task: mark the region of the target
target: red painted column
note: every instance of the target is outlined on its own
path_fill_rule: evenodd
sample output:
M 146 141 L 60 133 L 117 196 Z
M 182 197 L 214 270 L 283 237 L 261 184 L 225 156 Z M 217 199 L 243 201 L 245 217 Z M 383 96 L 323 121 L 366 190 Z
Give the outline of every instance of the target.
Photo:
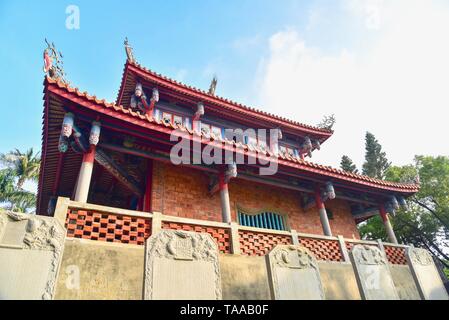
M 94 163 L 95 157 L 95 152 L 96 148 L 95 145 L 90 145 L 89 150 L 85 153 L 84 153 L 81 167 L 78 178 L 75 196 L 75 201 L 86 203 L 87 201 Z
M 143 211 L 147 212 L 151 212 L 152 208 L 151 207 L 152 187 L 153 164 L 152 160 L 148 160 L 147 166 L 146 183 L 145 193 L 144 197 L 143 206 Z
M 327 214 L 325 207 L 323 200 L 322 202 L 321 192 L 319 188 L 318 187 L 315 191 L 315 200 L 316 206 L 318 209 L 322 226 L 324 235 L 328 236 L 332 236 L 332 234 Z
M 231 216 L 230 203 L 228 187 L 228 183 L 225 182 L 225 174 L 226 173 L 222 172 L 219 175 L 219 188 L 221 203 L 222 214 L 223 222 L 227 223 L 231 223 Z
M 389 219 L 388 213 L 386 212 L 384 204 L 380 204 L 379 207 L 379 212 L 385 227 L 389 240 L 391 243 L 398 244 L 398 242 L 393 229 L 391 225 L 391 223 Z

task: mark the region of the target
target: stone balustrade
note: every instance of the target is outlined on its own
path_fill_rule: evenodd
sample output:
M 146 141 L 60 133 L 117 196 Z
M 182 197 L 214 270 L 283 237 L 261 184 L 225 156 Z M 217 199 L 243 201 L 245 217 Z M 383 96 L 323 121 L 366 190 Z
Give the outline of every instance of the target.
M 228 223 L 201 220 L 165 215 L 158 212 L 149 213 L 122 209 L 72 201 L 67 198 L 59 198 L 54 216 L 67 227 L 67 236 L 76 238 L 136 245 L 144 245 L 146 239 L 161 230 L 171 229 L 210 234 L 217 244 L 220 253 L 227 254 L 237 254 L 249 256 L 265 256 L 277 245 L 299 244 L 310 250 L 319 261 L 336 262 L 350 262 L 348 252 L 357 244 L 376 246 L 384 253 L 391 264 L 406 265 L 405 251 L 408 246 L 376 241 L 370 241 L 354 239 L 345 239 L 341 236 L 328 236 L 300 233 L 294 230 L 288 231 L 283 231 L 242 226 L 234 222 Z

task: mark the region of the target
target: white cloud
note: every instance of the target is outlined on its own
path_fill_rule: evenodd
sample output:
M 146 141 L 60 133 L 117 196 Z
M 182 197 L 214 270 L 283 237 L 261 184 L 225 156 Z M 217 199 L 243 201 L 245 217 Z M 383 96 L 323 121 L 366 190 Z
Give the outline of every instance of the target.
M 367 130 L 375 134 L 385 149 L 389 158 L 396 164 L 410 163 L 416 153 L 432 155 L 449 154 L 447 127 L 449 115 L 449 8 L 427 1 L 398 1 L 392 2 L 377 1 L 378 15 L 375 23 L 364 23 L 367 32 L 377 32 L 375 37 L 366 37 L 370 41 L 359 47 L 343 48 L 337 53 L 329 54 L 320 49 L 308 46 L 296 30 L 288 29 L 275 34 L 269 39 L 270 56 L 261 62 L 261 80 L 259 80 L 260 106 L 299 121 L 312 124 L 318 123 L 323 115 L 334 113 L 338 119 L 334 135 L 315 156 L 313 160 L 337 166 L 342 155 L 347 154 L 359 165 L 364 161 L 364 135 Z M 369 10 L 357 8 L 361 1 L 349 0 L 345 2 L 349 19 L 368 19 Z

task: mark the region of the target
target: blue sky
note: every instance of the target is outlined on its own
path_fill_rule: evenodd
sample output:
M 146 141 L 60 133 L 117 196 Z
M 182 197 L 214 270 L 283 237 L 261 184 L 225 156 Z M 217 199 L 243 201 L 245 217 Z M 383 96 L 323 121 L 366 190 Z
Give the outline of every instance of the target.
M 123 39 L 128 36 L 138 61 L 147 67 L 188 84 L 207 89 L 213 74 L 217 74 L 219 81 L 217 92 L 223 96 L 307 123 L 316 124 L 324 114 L 336 113 L 337 119 L 336 134 L 326 145 L 315 160 L 337 166 L 342 154 L 348 154 L 360 165 L 363 157 L 363 136 L 365 130 L 370 130 L 379 138 L 393 161 L 400 164 L 411 162 L 415 154 L 439 154 L 447 152 L 448 142 L 440 137 L 443 131 L 436 132 L 431 143 L 419 134 L 407 136 L 411 128 L 422 128 L 424 122 L 432 123 L 428 131 L 439 127 L 441 116 L 435 116 L 449 101 L 442 84 L 447 80 L 447 47 L 443 40 L 447 36 L 448 6 L 444 1 L 398 1 L 393 5 L 382 0 L 294 1 L 241 0 L 237 1 L 150 1 L 143 3 L 131 1 L 15 1 L 0 0 L 0 31 L 2 42 L 0 50 L 0 68 L 6 73 L 0 79 L 2 98 L 0 125 L 0 151 L 41 147 L 42 84 L 44 77 L 42 70 L 42 53 L 45 47 L 44 37 L 54 42 L 63 55 L 68 80 L 82 90 L 111 101 L 115 100 L 125 61 Z M 80 30 L 66 29 L 66 7 L 73 4 L 80 8 Z M 415 108 L 427 107 L 426 114 L 409 112 Z M 416 76 L 419 81 L 409 82 L 410 76 Z M 417 87 L 426 89 L 421 94 Z M 430 106 L 425 104 L 430 95 Z M 412 141 L 404 146 L 405 139 Z

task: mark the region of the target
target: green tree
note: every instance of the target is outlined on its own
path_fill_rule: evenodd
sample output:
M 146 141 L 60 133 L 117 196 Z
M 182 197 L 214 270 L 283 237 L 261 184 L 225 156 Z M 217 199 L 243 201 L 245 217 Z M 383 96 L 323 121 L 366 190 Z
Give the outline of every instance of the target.
M 33 181 L 37 181 L 39 175 L 40 161 L 40 157 L 39 153 L 34 154 L 33 148 L 30 148 L 24 153 L 16 149 L 6 154 L 0 154 L 0 160 L 7 168 L 11 168 L 17 178 L 17 188 L 22 189 L 25 181 L 29 180 Z
M 397 237 L 400 242 L 426 248 L 439 258 L 443 265 L 449 268 L 449 256 L 446 251 L 449 246 L 449 157 L 441 156 L 437 157 L 423 156 L 415 156 L 415 165 L 400 166 L 391 166 L 386 173 L 386 179 L 395 182 L 409 182 L 415 180 L 419 175 L 420 185 L 420 191 L 407 200 L 407 210 L 402 209 L 398 210 L 395 216 L 391 217 L 392 224 Z M 381 220 L 379 216 L 375 216 L 366 223 L 360 226 L 361 235 L 365 238 L 376 239 L 387 239 Z
M 319 128 L 328 130 L 332 130 L 336 122 L 336 119 L 334 114 L 331 115 L 322 117 L 324 118 L 322 120 L 317 126 Z
M 36 197 L 34 193 L 24 190 L 17 188 L 16 183 L 16 177 L 13 170 L 9 168 L 0 170 L 0 203 L 4 208 L 15 211 L 21 212 L 25 212 L 29 211 L 35 207 L 36 201 Z
M 387 171 L 391 164 L 386 157 L 386 153 L 382 151 L 382 147 L 373 134 L 367 131 L 365 138 L 365 163 L 363 164 L 362 171 L 363 174 L 374 178 L 383 179 L 385 178 L 386 171 Z
M 29 149 L 24 154 L 17 149 L 6 154 L 0 154 L 0 161 L 3 167 L 0 171 L 0 205 L 4 208 L 11 210 L 22 212 L 28 212 L 34 210 L 36 203 L 36 196 L 34 193 L 24 190 L 23 186 L 26 181 L 35 181 L 38 179 L 40 164 L 40 158 L 39 153 L 34 153 L 33 149 Z
M 347 172 L 358 173 L 358 170 L 356 166 L 353 162 L 348 156 L 344 155 L 343 154 L 340 164 L 341 169 L 347 171 Z

